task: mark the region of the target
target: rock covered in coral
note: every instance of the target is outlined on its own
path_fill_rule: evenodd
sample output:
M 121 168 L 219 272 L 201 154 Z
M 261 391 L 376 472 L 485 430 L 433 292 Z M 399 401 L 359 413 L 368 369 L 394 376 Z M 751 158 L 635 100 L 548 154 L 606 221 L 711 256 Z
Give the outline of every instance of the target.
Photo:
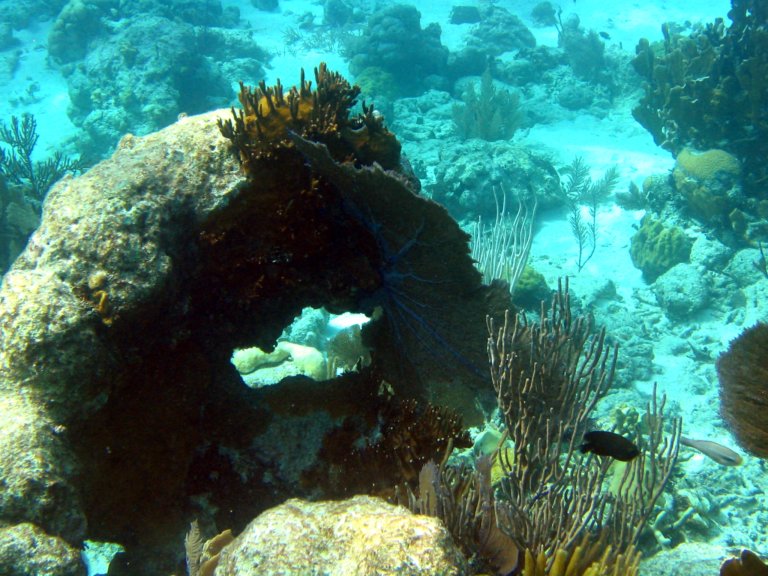
M 302 474 L 314 463 L 330 429 L 346 434 L 347 449 L 379 423 L 381 381 L 409 396 L 425 397 L 431 379 L 443 379 L 447 387 L 467 390 L 475 398 L 485 377 L 485 317 L 508 308 L 508 296 L 483 286 L 468 254 L 467 237 L 442 207 L 416 194 L 404 173 L 335 162 L 326 147 L 295 136 L 272 161 L 260 164 L 258 173 L 245 174 L 219 126 L 230 110 L 182 119 L 164 131 L 141 138 L 126 135 L 114 155 L 79 177 L 62 179 L 47 196 L 41 224 L 3 281 L 0 297 L 0 401 L 4 414 L 19 412 L 0 427 L 4 455 L 0 477 L 6 488 L 0 498 L 0 521 L 12 526 L 29 522 L 77 547 L 84 538 L 122 543 L 134 569 L 141 573 L 167 573 L 175 567 L 190 508 L 215 517 L 210 520 L 238 528 L 276 498 L 317 492 L 317 485 L 301 485 Z M 271 348 L 286 325 L 306 306 L 377 314 L 368 335 L 378 379 L 368 371 L 318 385 L 305 377 L 256 391 L 246 388 L 230 362 L 232 350 L 245 344 Z M 288 416 L 303 418 L 301 432 L 316 424 L 310 444 L 281 443 L 279 420 Z M 278 431 L 270 454 L 257 448 L 272 423 Z M 14 446 L 24 446 L 27 458 L 12 458 Z
M 80 551 L 69 546 L 61 538 L 47 534 L 34 524 L 24 523 L 13 526 L 0 528 L 0 572 L 5 576 L 82 576 L 86 572 L 80 556 Z
M 413 515 L 402 507 L 390 505 L 377 498 L 355 497 L 350 500 L 314 503 L 293 499 L 260 515 L 229 545 L 222 551 L 216 574 L 220 576 L 301 576 L 312 573 L 321 573 L 330 576 L 365 576 L 376 573 L 382 576 L 401 574 L 439 576 L 461 576 L 469 573 L 466 562 L 443 525 L 435 518 Z
M 669 317 L 680 320 L 690 319 L 693 314 L 704 309 L 709 304 L 711 295 L 710 282 L 700 268 L 687 263 L 679 263 L 658 277 L 652 285 L 652 289 L 659 303 Z
M 686 147 L 678 154 L 672 175 L 677 190 L 683 197 L 689 211 L 698 219 L 717 228 L 728 226 L 728 216 L 734 210 L 745 205 L 740 186 L 741 167 L 737 158 L 727 152 L 717 149 L 698 151 Z
M 495 57 L 509 51 L 534 48 L 536 44 L 535 37 L 520 19 L 505 8 L 497 5 L 486 5 L 480 12 L 480 22 L 472 28 L 466 40 L 466 49 L 479 51 L 487 57 Z
M 369 19 L 363 34 L 353 42 L 350 48 L 351 57 L 350 69 L 354 75 L 368 67 L 376 66 L 393 75 L 398 83 L 401 93 L 407 94 L 419 92 L 428 87 L 434 87 L 436 77 L 444 74 L 449 52 L 440 42 L 441 30 L 439 24 L 433 23 L 422 29 L 420 24 L 421 14 L 413 5 L 395 4 L 375 12 Z
M 446 206 L 454 217 L 462 219 L 476 219 L 479 215 L 488 221 L 494 220 L 498 201 L 501 205 L 505 193 L 507 197 L 507 211 L 517 211 L 516 199 L 530 198 L 535 194 L 540 209 L 561 205 L 559 175 L 549 160 L 525 147 L 507 142 L 491 142 L 475 139 L 444 150 L 442 160 L 435 173 L 436 181 L 431 190 L 434 199 Z
M 316 381 L 324 380 L 327 376 L 325 359 L 322 353 L 316 348 L 286 341 L 280 341 L 273 352 L 267 353 L 257 347 L 237 350 L 233 355 L 233 363 L 247 385 L 254 387 L 276 384 L 288 377 L 300 375 L 308 376 Z

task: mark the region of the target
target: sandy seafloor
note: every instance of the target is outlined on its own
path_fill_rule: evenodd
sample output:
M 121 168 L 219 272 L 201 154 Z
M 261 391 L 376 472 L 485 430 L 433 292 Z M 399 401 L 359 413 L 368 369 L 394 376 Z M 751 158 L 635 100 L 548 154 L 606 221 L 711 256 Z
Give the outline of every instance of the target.
M 613 202 L 604 203 L 599 214 L 599 237 L 596 255 L 579 274 L 576 269 L 576 245 L 564 217 L 550 215 L 539 221 L 530 260 L 552 286 L 564 275 L 569 275 L 574 292 L 585 293 L 596 290 L 608 279 L 614 282 L 622 304 L 633 313 L 639 331 L 649 307 L 655 300 L 629 256 L 629 240 L 644 213 L 620 210 Z M 632 98 L 619 101 L 606 117 L 580 116 L 546 125 L 537 125 L 514 136 L 516 142 L 551 153 L 562 165 L 580 154 L 599 176 L 609 165 L 618 165 L 622 177 L 618 189 L 625 190 L 630 180 L 641 186 L 645 176 L 667 172 L 675 163 L 669 153 L 657 147 L 648 132 L 631 118 Z M 685 435 L 715 440 L 734 447 L 733 440 L 722 425 L 717 410 L 717 384 L 713 362 L 698 362 L 680 351 L 681 334 L 693 328 L 699 336 L 706 335 L 718 353 L 744 328 L 760 318 L 760 310 L 750 309 L 742 325 L 725 325 L 703 313 L 689 323 L 671 323 L 660 314 L 652 317 L 650 329 L 655 338 L 653 371 L 660 390 L 668 396 L 673 410 L 683 416 Z M 30 110 L 38 119 L 40 138 L 38 153 L 42 158 L 62 146 L 76 131 L 66 115 L 68 98 L 65 81 L 47 62 L 45 48 L 48 26 L 43 23 L 14 34 L 21 40 L 24 53 L 14 78 L 0 74 L 0 120 Z M 565 1 L 562 14 L 577 13 L 584 28 L 610 33 L 609 44 L 633 54 L 638 38 L 660 39 L 662 21 L 709 21 L 726 15 L 730 5 L 727 0 L 607 2 L 603 0 Z M 304 0 L 281 0 L 279 13 L 258 12 L 248 1 L 222 0 L 222 4 L 239 6 L 242 18 L 250 22 L 260 45 L 275 55 L 267 72 L 267 84 L 280 77 L 285 85 L 297 82 L 299 68 L 313 69 L 321 60 L 347 76 L 347 65 L 338 54 L 314 52 L 296 55 L 283 47 L 283 30 L 296 24 L 297 17 L 311 10 L 322 21 L 322 5 Z M 730 522 L 712 542 L 726 552 L 733 546 L 743 545 L 768 553 L 767 532 L 740 518 L 736 509 L 729 510 Z M 422 13 L 422 27 L 435 20 L 442 25 L 442 42 L 452 49 L 460 48 L 469 26 L 448 24 L 451 3 L 419 1 L 413 2 Z M 497 2 L 518 15 L 528 25 L 540 44 L 557 45 L 555 28 L 534 27 L 528 18 L 536 0 Z M 440 141 L 415 145 L 406 141 L 404 145 L 409 156 L 418 153 L 428 164 L 438 157 Z M 741 474 L 764 474 L 762 464 L 747 456 Z M 717 465 L 697 455 L 685 464 L 692 468 L 710 467 L 716 475 Z M 651 390 L 652 381 L 633 384 L 645 399 Z M 757 487 L 765 511 L 766 481 Z M 250 84 L 259 79 L 243 79 Z M 708 572 L 716 573 L 716 563 Z M 233 79 L 233 95 L 237 79 Z

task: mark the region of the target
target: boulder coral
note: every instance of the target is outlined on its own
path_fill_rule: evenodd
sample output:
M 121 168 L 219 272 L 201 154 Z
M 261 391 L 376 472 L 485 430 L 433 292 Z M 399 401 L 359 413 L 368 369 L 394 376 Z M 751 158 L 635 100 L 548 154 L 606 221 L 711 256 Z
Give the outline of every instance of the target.
M 421 14 L 414 6 L 403 4 L 393 4 L 377 11 L 369 18 L 366 26 L 361 35 L 353 40 L 348 48 L 351 72 L 356 75 L 371 66 L 376 66 L 393 75 L 400 94 L 414 94 L 422 91 L 446 72 L 449 50 L 440 42 L 441 28 L 437 23 L 432 23 L 421 29 Z
M 630 254 L 633 264 L 642 271 L 644 280 L 651 282 L 675 265 L 689 260 L 692 244 L 680 228 L 665 226 L 661 221 L 646 215 L 641 222 L 641 226 L 631 238 L 630 249 Z
M 677 155 L 675 167 L 672 174 L 675 187 L 685 200 L 685 205 L 694 216 L 706 224 L 717 227 L 728 227 L 728 215 L 738 208 L 746 208 L 740 184 L 741 174 L 741 165 L 736 157 L 722 150 L 712 149 L 700 152 L 689 148 L 685 148 Z
M 316 503 L 293 499 L 260 515 L 222 552 L 216 574 L 223 576 L 248 575 L 272 576 L 290 574 L 318 574 L 353 576 L 408 574 L 414 576 L 460 576 L 470 574 L 466 561 L 442 523 L 434 518 L 412 514 L 403 507 L 394 506 L 376 498 L 359 496 L 345 501 Z M 329 538 L 336 544 L 328 547 Z
M 194 516 L 238 531 L 260 511 L 291 496 L 323 496 L 317 488 L 293 481 L 315 461 L 325 433 L 346 419 L 350 438 L 366 436 L 377 423 L 383 382 L 398 397 L 427 397 L 434 379 L 476 393 L 484 381 L 485 316 L 510 307 L 505 291 L 483 286 L 468 254 L 467 237 L 441 206 L 415 194 L 404 172 L 331 155 L 333 147 L 294 135 L 275 148 L 275 154 L 241 163 L 220 129 L 231 112 L 219 111 L 184 119 L 148 137 L 124 136 L 114 155 L 77 178 L 66 177 L 53 187 L 44 204 L 42 223 L 3 280 L 0 292 L 0 458 L 0 522 L 10 528 L 30 523 L 42 537 L 58 538 L 59 546 L 75 552 L 85 538 L 125 545 L 134 573 L 168 573 L 178 564 L 184 531 Z M 377 317 L 363 336 L 372 349 L 371 369 L 320 384 L 303 377 L 255 391 L 244 386 L 230 360 L 233 349 L 255 345 L 269 351 L 286 325 L 306 306 L 365 313 Z M 21 573 L 38 552 L 20 559 L 6 540 L 0 539 L 0 573 Z M 86 574 L 66 555 L 47 574 Z M 302 439 L 299 446 L 285 439 L 291 434 Z

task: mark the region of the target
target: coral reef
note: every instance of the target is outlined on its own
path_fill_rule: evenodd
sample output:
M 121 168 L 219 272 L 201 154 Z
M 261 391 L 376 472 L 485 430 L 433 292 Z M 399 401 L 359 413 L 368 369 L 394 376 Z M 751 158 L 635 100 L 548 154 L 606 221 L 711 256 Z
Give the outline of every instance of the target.
M 93 16 L 98 26 L 90 21 L 61 24 L 69 32 L 61 41 L 61 57 L 77 58 L 62 64 L 61 70 L 67 82 L 71 103 L 68 113 L 74 124 L 85 132 L 76 142 L 82 156 L 98 159 L 105 155 L 126 132 L 142 135 L 174 122 L 180 114 L 194 114 L 227 105 L 231 100 L 230 77 L 245 78 L 262 75 L 267 55 L 246 32 L 218 27 L 198 26 L 194 16 L 182 21 L 184 10 L 171 14 L 166 13 L 167 7 L 185 5 L 188 10 L 206 12 L 208 3 L 180 2 L 160 4 L 161 9 L 142 12 L 129 10 L 118 26 L 114 23 L 117 14 L 101 3 L 87 3 L 88 11 L 97 11 Z M 81 51 L 68 51 L 72 42 L 69 35 L 85 45 Z M 52 58 L 58 58 L 55 36 L 52 41 Z M 159 38 L 162 44 L 146 42 L 146 38 Z M 72 5 L 80 4 L 82 0 L 72 0 Z M 57 30 L 55 23 L 51 35 Z
M 67 2 L 67 0 L 19 0 L 15 2 L 0 4 L 0 22 L 7 23 L 14 29 L 24 29 L 37 19 L 46 20 L 51 19 L 56 16 L 62 8 Z
M 765 412 L 768 407 L 768 367 L 764 351 L 768 342 L 768 324 L 760 323 L 741 333 L 730 345 L 728 350 L 718 358 L 717 365 L 718 377 L 720 385 L 720 403 L 722 416 L 729 426 L 740 446 L 753 455 L 763 458 L 768 458 L 768 421 L 754 416 Z
M 0 477 L 6 487 L 0 499 L 0 520 L 9 527 L 31 522 L 75 551 L 85 538 L 122 543 L 134 573 L 169 573 L 181 560 L 178 545 L 192 516 L 238 531 L 259 511 L 291 495 L 322 496 L 316 486 L 301 486 L 301 472 L 311 468 L 326 435 L 353 414 L 357 439 L 374 436 L 382 391 L 390 390 L 398 399 L 428 397 L 434 380 L 477 397 L 487 375 L 476 367 L 484 355 L 482 318 L 509 307 L 508 294 L 483 286 L 468 254 L 467 237 L 441 206 L 415 194 L 404 173 L 333 160 L 328 148 L 347 149 L 339 127 L 336 143 L 327 131 L 328 146 L 275 132 L 275 155 L 248 159 L 246 174 L 219 127 L 228 110 L 183 119 L 161 132 L 142 138 L 125 136 L 114 155 L 82 175 L 60 181 L 47 196 L 42 223 L 3 280 L 0 298 L 0 401 L 2 418 Z M 363 334 L 372 349 L 372 368 L 319 384 L 301 376 L 256 391 L 245 387 L 230 360 L 233 349 L 256 345 L 268 351 L 291 320 L 306 306 L 376 315 Z M 0 549 L 1 572 L 12 572 L 21 560 Z
M 661 221 L 647 215 L 642 218 L 640 227 L 632 237 L 630 243 L 630 254 L 633 264 L 643 272 L 644 279 L 648 282 L 652 282 L 659 276 L 676 264 L 688 261 L 691 250 L 691 241 L 687 238 L 682 230 L 676 227 L 667 227 Z
M 733 0 L 729 15 L 732 25 L 726 26 L 722 19 L 695 29 L 691 36 L 683 36 L 670 24 L 663 24 L 664 41 L 653 45 L 644 39 L 639 42 L 633 64 L 638 73 L 646 79 L 645 94 L 633 112 L 634 118 L 652 134 L 656 143 L 675 153 L 688 146 L 701 150 L 721 148 L 738 158 L 742 165 L 743 183 L 748 194 L 764 198 L 763 184 L 768 176 L 764 160 L 768 153 L 768 116 L 764 104 L 768 98 L 768 63 L 764 57 L 768 36 L 766 25 L 768 17 L 759 0 Z
M 502 189 L 506 191 L 508 206 L 514 206 L 517 200 L 527 200 L 535 193 L 539 211 L 562 205 L 559 174 L 547 157 L 526 147 L 507 142 L 490 142 L 474 138 L 461 146 L 446 149 L 435 172 L 435 183 L 428 189 L 434 199 L 444 205 L 454 217 L 463 221 L 481 217 L 487 222 L 493 222 L 498 208 L 499 193 Z
M 362 35 L 349 43 L 348 50 L 350 57 L 350 70 L 355 76 L 367 67 L 376 66 L 393 75 L 402 94 L 412 94 L 421 92 L 435 82 L 437 78 L 445 73 L 449 50 L 440 43 L 441 30 L 438 24 L 433 23 L 422 29 L 420 24 L 421 14 L 413 5 L 396 4 L 381 9 L 370 16 Z
M 518 94 L 504 89 L 498 90 L 494 85 L 490 69 L 486 69 L 479 83 L 479 94 L 472 82 L 467 83 L 462 98 L 464 104 L 455 104 L 453 108 L 453 117 L 457 132 L 462 139 L 478 138 L 490 141 L 510 139 L 521 125 L 523 118 Z
M 135 0 L 127 4 L 122 4 L 117 0 L 70 0 L 61 2 L 64 6 L 57 14 L 50 31 L 48 41 L 48 50 L 51 58 L 58 64 L 72 63 L 85 57 L 91 44 L 109 33 L 111 23 L 118 15 L 122 19 L 160 17 L 166 21 L 169 29 L 177 23 L 183 23 L 195 26 L 216 27 L 232 27 L 239 21 L 239 12 L 237 8 L 222 8 L 220 0 L 171 0 L 161 3 L 157 3 L 150 0 Z

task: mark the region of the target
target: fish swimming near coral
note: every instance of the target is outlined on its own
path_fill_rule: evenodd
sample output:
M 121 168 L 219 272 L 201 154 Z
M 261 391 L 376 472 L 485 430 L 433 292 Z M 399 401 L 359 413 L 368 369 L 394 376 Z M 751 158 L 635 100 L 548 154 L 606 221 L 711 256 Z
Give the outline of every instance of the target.
M 680 444 L 693 448 L 718 463 L 724 466 L 736 466 L 742 464 L 742 458 L 739 454 L 723 445 L 712 441 L 691 439 L 684 437 L 680 437 Z
M 607 456 L 625 462 L 632 460 L 640 454 L 640 450 L 634 442 L 616 433 L 607 431 L 591 431 L 584 434 L 584 442 L 579 449 L 584 453 L 590 452 L 600 456 Z

